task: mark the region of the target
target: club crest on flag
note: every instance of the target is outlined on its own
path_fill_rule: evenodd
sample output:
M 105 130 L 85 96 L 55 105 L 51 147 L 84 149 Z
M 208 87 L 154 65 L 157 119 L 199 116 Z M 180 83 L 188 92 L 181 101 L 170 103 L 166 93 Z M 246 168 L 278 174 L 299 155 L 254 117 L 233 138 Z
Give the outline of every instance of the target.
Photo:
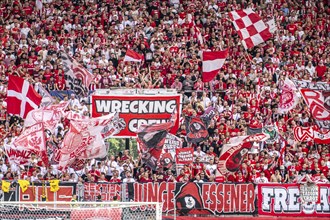
M 269 137 L 265 142 L 268 144 L 274 144 L 278 139 L 279 135 L 277 127 L 273 125 L 267 125 L 262 128 L 262 132 L 265 134 L 269 135 Z

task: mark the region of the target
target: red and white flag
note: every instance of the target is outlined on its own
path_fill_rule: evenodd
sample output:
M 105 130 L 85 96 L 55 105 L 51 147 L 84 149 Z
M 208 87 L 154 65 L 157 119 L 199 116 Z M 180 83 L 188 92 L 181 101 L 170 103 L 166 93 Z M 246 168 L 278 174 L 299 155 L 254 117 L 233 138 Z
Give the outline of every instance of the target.
M 9 145 L 5 144 L 4 146 L 4 150 L 7 157 L 10 162 L 18 165 L 25 165 L 29 163 L 31 158 L 32 153 L 35 153 L 33 152 L 28 150 L 20 149 L 22 148 L 18 149 L 13 145 L 11 144 Z
M 13 145 L 14 145 L 16 149 L 21 150 L 29 151 L 33 152 L 41 157 L 45 164 L 48 164 L 48 158 L 46 149 L 46 145 L 44 128 L 43 123 L 38 123 L 26 129 L 13 141 Z
M 203 37 L 199 28 L 195 23 L 195 21 L 193 21 L 193 27 L 197 37 L 197 39 L 200 45 L 203 45 Z
M 103 116 L 96 118 L 84 119 L 70 120 L 70 128 L 68 132 L 65 136 L 61 146 L 61 149 L 59 153 L 59 164 L 61 168 L 64 168 L 71 165 L 76 159 L 89 159 L 98 157 L 102 157 L 106 156 L 107 150 L 101 134 L 101 132 L 106 125 L 110 123 L 113 118 L 114 114 L 108 114 L 110 115 Z
M 49 130 L 52 131 L 56 128 L 55 127 L 59 121 L 64 115 L 65 117 L 64 111 L 67 107 L 68 106 L 68 102 L 63 102 L 61 103 L 52 105 L 38 109 L 30 111 L 24 121 L 24 125 L 25 127 L 29 127 L 37 123 L 43 122 L 42 123 L 44 124 L 44 128 Z
M 257 14 L 250 8 L 245 9 L 233 11 L 229 13 L 229 16 L 236 30 L 242 41 L 242 43 L 245 49 L 253 48 L 253 47 L 258 45 L 266 41 L 270 38 L 272 37 L 272 35 L 269 30 L 269 28 L 263 21 L 258 14 Z
M 303 142 L 314 141 L 314 143 L 321 144 L 329 144 L 330 142 L 330 130 L 327 129 L 323 131 L 322 132 L 320 128 L 316 127 L 318 126 L 304 127 L 297 126 L 293 128 L 294 137 L 295 141 Z
M 33 109 L 37 109 L 41 102 L 42 98 L 33 88 L 28 81 L 27 81 L 20 77 L 10 75 L 9 78 L 7 94 L 7 112 L 10 114 L 17 115 L 21 117 L 22 118 L 26 118 L 27 114 Z
M 44 87 L 40 84 L 39 83 L 36 87 L 37 91 L 42 97 L 41 105 L 39 106 L 44 107 L 45 107 L 50 105 L 56 102 L 55 101 L 55 100 Z
M 281 91 L 280 99 L 278 107 L 278 112 L 281 113 L 285 113 L 291 110 L 298 104 L 299 100 L 299 98 L 297 94 L 296 88 L 293 82 L 287 78 L 286 78 L 281 88 L 282 92 Z
M 87 94 L 89 90 L 89 87 L 94 77 L 92 73 L 91 73 L 78 62 L 70 56 L 64 52 L 62 52 L 61 55 L 62 60 L 64 68 L 64 72 L 66 77 L 66 86 L 77 94 Z
M 193 162 L 194 158 L 194 149 L 192 148 L 177 148 L 176 151 L 176 163 L 179 164 L 189 164 Z
M 233 173 L 237 171 L 240 167 L 244 159 L 244 157 L 253 147 L 253 142 L 259 143 L 260 142 L 265 141 L 270 138 L 268 134 L 260 133 L 262 134 L 257 134 L 246 136 L 240 136 L 234 137 L 230 139 L 228 144 L 225 144 L 222 148 L 222 150 L 219 159 L 220 161 L 217 166 L 216 176 L 225 175 L 229 173 Z
M 310 112 L 314 119 L 316 124 L 321 128 L 328 129 L 330 129 L 330 91 L 323 90 L 317 90 L 307 89 L 304 88 L 299 90 L 306 104 L 309 108 Z
M 132 50 L 128 49 L 127 48 L 126 54 L 124 58 L 124 61 L 137 62 L 142 62 L 144 60 L 144 56 L 143 55 L 136 52 Z
M 217 74 L 223 65 L 228 55 L 228 48 L 227 50 L 221 51 L 210 52 L 208 51 L 204 51 L 202 57 L 203 55 L 203 59 L 202 68 L 203 69 L 202 78 L 203 82 L 208 82 L 212 80 Z

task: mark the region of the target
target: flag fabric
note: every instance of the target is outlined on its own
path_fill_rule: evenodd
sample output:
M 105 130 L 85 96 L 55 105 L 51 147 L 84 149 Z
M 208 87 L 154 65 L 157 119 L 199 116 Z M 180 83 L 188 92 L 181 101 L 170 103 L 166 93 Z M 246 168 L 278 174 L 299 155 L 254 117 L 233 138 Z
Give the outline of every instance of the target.
M 24 80 L 23 78 L 11 75 L 9 77 L 7 95 L 7 103 L 11 103 L 7 105 L 7 112 L 10 114 L 17 115 L 25 119 L 27 114 L 33 109 L 37 109 L 41 102 L 42 98 L 33 88 L 28 81 Z
M 262 43 L 266 41 L 270 38 L 272 37 L 272 35 L 269 30 L 269 29 L 266 25 L 262 20 L 259 15 L 254 12 L 250 7 L 246 9 L 233 11 L 229 13 L 229 16 L 239 36 L 245 49 L 249 49 Z
M 29 163 L 31 156 L 33 152 L 28 150 L 22 149 L 21 148 L 19 149 L 15 147 L 15 146 L 11 144 L 12 145 L 5 144 L 4 146 L 4 150 L 7 157 L 10 162 L 18 165 L 26 165 Z
M 3 192 L 8 193 L 10 190 L 10 184 L 11 186 L 10 182 L 8 182 L 4 180 L 2 180 L 2 190 Z
M 203 37 L 199 28 L 196 24 L 194 20 L 193 23 L 193 27 L 197 37 L 197 39 L 200 45 L 204 44 L 203 43 Z
M 157 164 L 158 166 L 158 168 L 163 168 L 170 169 L 174 170 L 176 161 L 175 162 L 176 154 L 176 150 L 182 148 L 182 140 L 178 137 L 172 134 L 168 133 L 165 139 L 164 146 L 163 144 L 162 152 L 159 159 Z
M 44 128 L 43 123 L 38 123 L 26 129 L 13 141 L 13 145 L 18 148 L 22 148 L 28 150 L 34 151 L 36 152 L 40 152 L 45 150 L 45 141 Z
M 194 158 L 194 149 L 192 148 L 182 148 L 180 149 L 176 149 L 176 163 L 179 164 L 189 164 L 193 162 Z
M 14 145 L 16 149 L 21 150 L 30 151 L 40 156 L 47 167 L 48 165 L 48 159 L 46 146 L 45 133 L 44 126 L 42 122 L 40 122 L 26 129 L 13 141 L 13 145 Z
M 322 90 L 316 90 L 304 88 L 303 87 L 300 91 L 300 92 L 305 102 L 309 109 L 311 114 L 314 119 L 316 124 L 321 128 L 328 129 L 330 129 L 330 91 Z
M 22 193 L 24 193 L 28 188 L 30 186 L 30 182 L 26 180 L 18 180 L 18 182 L 20 186 Z
M 124 59 L 124 61 L 137 62 L 142 62 L 144 60 L 144 56 L 143 55 L 136 52 L 132 50 L 128 49 L 127 49 Z
M 63 63 L 65 76 L 66 84 L 67 88 L 74 91 L 77 95 L 84 95 L 88 94 L 89 88 L 90 85 L 93 79 L 93 74 L 91 73 L 78 62 L 70 56 L 64 52 L 61 53 L 61 58 Z
M 274 18 L 271 19 L 266 22 L 267 26 L 268 25 L 270 33 L 273 33 L 271 34 L 276 33 L 274 32 L 278 30 L 277 27 L 276 22 Z
M 59 184 L 60 180 L 49 180 L 50 187 L 50 191 L 53 192 L 57 192 L 59 189 Z
M 89 159 L 98 157 L 102 157 L 106 156 L 107 149 L 101 134 L 102 129 L 108 124 L 110 123 L 114 115 L 114 114 L 107 115 L 96 118 L 71 120 L 69 130 L 65 136 L 61 145 L 61 148 L 57 156 L 59 159 L 59 164 L 62 169 L 66 167 L 71 165 L 77 159 Z
M 43 123 L 45 129 L 52 131 L 56 128 L 55 127 L 60 120 L 64 115 L 64 112 L 68 105 L 68 102 L 62 102 L 58 104 L 53 104 L 39 109 L 33 110 L 28 113 L 26 118 L 24 121 L 24 125 L 25 127 L 29 127 L 38 123 Z
M 37 91 L 42 97 L 41 103 L 40 105 L 41 107 L 45 107 L 50 105 L 56 102 L 55 101 L 55 100 L 44 87 L 40 84 L 38 84 L 37 87 Z
M 251 135 L 255 134 L 262 133 L 262 127 L 258 128 L 248 126 L 247 129 L 247 135 Z
M 245 155 L 252 149 L 253 145 L 254 142 L 258 143 L 264 141 L 266 141 L 269 137 L 269 135 L 265 134 L 256 134 L 254 135 L 244 136 L 240 136 L 234 137 L 230 139 L 228 144 L 225 144 L 222 148 L 222 150 L 219 158 L 219 162 L 217 166 L 216 176 L 223 175 L 236 172 L 239 168 L 244 159 Z
M 163 153 L 163 147 L 165 143 L 167 135 L 174 124 L 172 120 L 166 123 L 146 125 L 142 125 L 138 128 L 137 133 L 138 151 L 142 158 L 142 162 L 151 168 L 151 169 L 156 170 L 159 165 L 160 159 Z M 166 159 L 166 161 L 164 157 L 164 163 L 170 163 L 169 160 L 173 161 L 173 158 Z
M 208 133 L 206 125 L 204 123 L 200 117 L 187 116 L 185 119 L 186 128 L 187 136 L 187 141 L 190 143 L 198 143 L 205 140 L 208 136 Z
M 281 89 L 281 93 L 278 108 L 278 112 L 284 114 L 282 113 L 286 113 L 291 110 L 297 105 L 299 101 L 299 97 L 298 97 L 295 85 L 292 81 L 287 78 L 286 78 L 282 85 Z
M 117 134 L 126 127 L 126 123 L 124 119 L 119 117 L 119 113 L 117 111 L 114 116 L 110 123 L 106 125 L 102 131 L 101 130 L 101 134 L 104 139 L 115 136 Z
M 202 74 L 202 78 L 203 82 L 208 82 L 212 80 L 217 74 L 225 62 L 226 58 L 228 55 L 228 48 L 227 50 L 221 51 L 216 51 L 212 52 L 208 51 L 203 51 L 203 56 L 202 54 L 203 59 L 202 64 L 202 70 L 203 70 Z
M 330 142 L 330 130 L 321 131 L 317 126 L 314 126 L 306 127 L 297 126 L 293 128 L 294 138 L 295 141 L 302 142 L 314 141 L 314 143 L 319 144 L 329 144 Z

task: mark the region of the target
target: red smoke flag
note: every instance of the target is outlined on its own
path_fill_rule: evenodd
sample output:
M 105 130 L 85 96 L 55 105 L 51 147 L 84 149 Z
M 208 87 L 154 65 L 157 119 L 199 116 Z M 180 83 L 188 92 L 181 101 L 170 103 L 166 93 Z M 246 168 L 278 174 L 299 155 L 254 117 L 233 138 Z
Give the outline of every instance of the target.
M 227 50 L 221 51 L 212 52 L 204 51 L 203 54 L 203 64 L 202 62 L 203 67 L 203 71 L 202 76 L 203 82 L 208 82 L 212 80 L 217 74 L 223 65 L 228 55 L 228 48 Z
M 26 116 L 31 110 L 36 109 L 37 109 L 41 102 L 42 98 L 33 88 L 28 81 L 27 81 L 20 77 L 10 75 L 9 78 L 7 96 L 7 112 L 10 114 L 17 115 L 21 117 L 22 118 L 26 118 Z
M 144 56 L 143 55 L 136 52 L 132 50 L 128 49 L 127 48 L 126 54 L 124 58 L 124 61 L 137 62 L 142 62 L 144 60 Z
M 270 38 L 272 37 L 272 35 L 269 30 L 269 28 L 262 20 L 259 15 L 254 12 L 251 8 L 246 8 L 248 9 L 233 11 L 229 13 L 229 16 L 236 30 L 242 41 L 242 43 L 245 49 L 249 49 L 262 43 L 266 41 Z

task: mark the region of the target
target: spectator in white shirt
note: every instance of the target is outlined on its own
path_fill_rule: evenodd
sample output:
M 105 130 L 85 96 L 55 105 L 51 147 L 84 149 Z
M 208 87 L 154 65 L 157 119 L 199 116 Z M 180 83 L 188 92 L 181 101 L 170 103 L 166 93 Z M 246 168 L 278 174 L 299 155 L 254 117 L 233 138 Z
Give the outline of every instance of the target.
M 218 165 L 214 164 L 214 158 L 211 158 L 209 163 L 210 164 L 206 165 L 206 170 L 208 170 L 211 176 L 212 174 L 215 175 L 215 172 L 217 168 L 217 166 Z
M 135 180 L 132 176 L 131 172 L 130 171 L 126 171 L 126 176 L 123 180 L 123 183 L 134 183 L 135 181 Z
M 306 65 L 305 70 L 309 73 L 311 77 L 314 77 L 315 73 L 315 67 L 313 66 L 311 60 L 309 63 L 308 61 L 307 67 Z
M 200 146 L 198 147 L 197 148 L 195 152 L 194 150 L 194 157 L 203 157 L 207 154 L 206 153 L 202 151 Z
M 204 182 L 201 178 L 199 174 L 198 174 L 196 175 L 195 176 L 195 180 L 193 182 L 199 183 L 203 183 Z
M 8 169 L 8 168 L 6 164 L 4 164 L 3 160 L 0 160 L 0 170 L 2 173 L 6 173 Z
M 257 177 L 255 180 L 255 184 L 262 183 L 267 183 L 270 181 L 266 178 L 268 177 L 265 177 L 265 173 L 263 171 L 260 173 L 260 177 Z
M 75 96 L 75 94 L 71 94 L 71 97 L 69 101 L 69 107 L 71 111 L 76 105 L 79 109 L 80 105 L 80 102 L 79 101 Z

